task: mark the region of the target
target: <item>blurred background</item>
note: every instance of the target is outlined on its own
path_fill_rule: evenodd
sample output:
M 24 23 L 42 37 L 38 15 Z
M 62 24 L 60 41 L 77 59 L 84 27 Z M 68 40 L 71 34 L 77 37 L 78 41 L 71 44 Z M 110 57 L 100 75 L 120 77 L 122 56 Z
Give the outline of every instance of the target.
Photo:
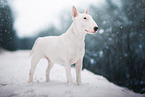
M 99 27 L 98 33 L 94 35 L 86 35 L 86 51 L 84 59 L 84 63 L 83 67 L 93 72 L 93 73 L 101 75 L 105 77 L 110 81 L 118 85 L 126 87 L 136 92 L 145 93 L 145 0 L 81 0 L 83 1 L 75 0 L 51 0 L 53 1 L 47 0 L 0 0 L 0 54 L 3 50 L 3 49 L 11 51 L 31 49 L 37 37 L 55 35 L 59 35 L 65 32 L 72 23 L 72 19 L 71 15 L 72 5 L 75 5 L 79 12 L 84 12 L 89 7 L 89 13 L 94 19 L 97 23 Z

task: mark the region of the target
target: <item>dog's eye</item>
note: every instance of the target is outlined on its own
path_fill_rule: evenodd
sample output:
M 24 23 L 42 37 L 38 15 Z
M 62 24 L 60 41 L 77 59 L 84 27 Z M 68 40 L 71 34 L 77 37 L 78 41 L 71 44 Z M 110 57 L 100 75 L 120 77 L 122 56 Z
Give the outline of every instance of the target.
M 85 16 L 83 19 L 87 19 Z

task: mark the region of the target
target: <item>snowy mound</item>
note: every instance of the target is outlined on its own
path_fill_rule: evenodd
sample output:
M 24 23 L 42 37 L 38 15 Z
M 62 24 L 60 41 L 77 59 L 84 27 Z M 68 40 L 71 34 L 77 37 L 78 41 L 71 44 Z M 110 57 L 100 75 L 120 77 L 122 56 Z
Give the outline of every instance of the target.
M 144 97 L 145 95 L 138 94 L 131 91 L 122 87 L 117 86 L 112 83 L 111 83 L 104 78 L 104 77 L 96 75 L 86 70 L 82 70 L 82 84 L 79 86 L 76 85 L 75 78 L 75 71 L 73 67 L 72 70 L 72 74 L 74 85 L 71 86 L 66 83 L 65 71 L 63 66 L 61 65 L 55 64 L 52 70 L 50 75 L 51 81 L 47 83 L 45 81 L 45 73 L 47 65 L 47 61 L 43 59 L 40 61 L 36 68 L 34 76 L 34 82 L 30 84 L 26 83 L 28 82 L 28 76 L 30 67 L 30 63 L 29 52 L 31 51 L 21 51 L 11 52 L 5 51 L 0 53 L 0 97 Z

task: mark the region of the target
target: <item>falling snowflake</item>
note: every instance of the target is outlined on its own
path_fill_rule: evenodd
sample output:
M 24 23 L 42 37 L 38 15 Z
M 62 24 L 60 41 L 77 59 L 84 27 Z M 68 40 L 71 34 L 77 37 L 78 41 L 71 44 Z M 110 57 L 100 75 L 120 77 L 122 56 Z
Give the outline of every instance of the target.
M 140 50 L 142 47 L 141 43 L 139 46 Z
M 99 53 L 101 58 L 103 55 L 103 51 L 100 51 Z
M 100 29 L 99 32 L 101 34 L 105 31 L 102 29 Z
M 94 64 L 94 59 L 91 58 L 90 61 L 91 64 Z

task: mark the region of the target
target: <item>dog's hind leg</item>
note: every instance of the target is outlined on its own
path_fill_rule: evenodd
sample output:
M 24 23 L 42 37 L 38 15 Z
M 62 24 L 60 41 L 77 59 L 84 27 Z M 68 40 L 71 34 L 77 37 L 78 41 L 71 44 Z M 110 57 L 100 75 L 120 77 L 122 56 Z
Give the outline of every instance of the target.
M 46 58 L 48 61 L 48 66 L 46 70 L 46 81 L 47 83 L 50 79 L 50 71 L 52 68 L 54 64 L 51 63 L 48 58 Z
M 29 81 L 27 82 L 31 83 L 33 81 L 33 77 L 36 66 L 39 61 L 41 57 L 38 55 L 34 54 L 32 57 L 31 62 L 31 68 L 29 74 Z

